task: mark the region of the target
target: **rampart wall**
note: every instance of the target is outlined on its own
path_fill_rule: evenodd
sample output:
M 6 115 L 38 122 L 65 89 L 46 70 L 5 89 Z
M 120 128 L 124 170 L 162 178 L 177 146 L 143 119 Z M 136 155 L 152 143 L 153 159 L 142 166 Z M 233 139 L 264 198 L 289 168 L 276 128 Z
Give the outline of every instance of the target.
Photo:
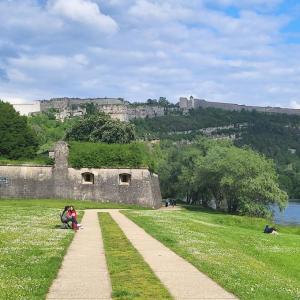
M 67 157 L 68 151 L 65 143 L 60 143 L 56 146 L 55 153 L 55 166 L 0 166 L 0 198 L 49 198 L 68 199 L 89 200 L 105 202 L 111 202 L 143 205 L 147 207 L 158 208 L 161 204 L 161 194 L 157 175 L 153 174 L 147 169 L 100 169 L 88 168 L 76 169 L 68 167 L 67 162 Z M 88 179 L 85 175 L 88 174 Z
M 296 109 L 276 107 L 270 107 L 252 106 L 242 105 L 230 103 L 214 102 L 208 101 L 201 99 L 196 99 L 192 97 L 190 99 L 183 97 L 182 96 L 179 100 L 179 104 L 180 108 L 184 111 L 188 111 L 189 109 L 206 108 L 217 108 L 225 110 L 236 111 L 246 110 L 249 111 L 255 110 L 259 112 L 268 113 L 278 113 L 294 115 L 300 115 L 300 109 Z

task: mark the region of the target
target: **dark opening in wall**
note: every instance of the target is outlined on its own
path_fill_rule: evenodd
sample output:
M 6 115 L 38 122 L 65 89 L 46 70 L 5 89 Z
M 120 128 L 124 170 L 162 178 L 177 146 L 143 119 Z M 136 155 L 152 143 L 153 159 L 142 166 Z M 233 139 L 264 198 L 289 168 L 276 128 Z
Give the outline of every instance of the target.
M 124 174 L 120 174 L 119 177 L 119 184 L 122 185 L 129 185 L 131 181 L 131 174 L 123 173 Z
M 87 184 L 94 184 L 94 174 L 87 172 L 83 173 L 82 174 L 82 183 Z

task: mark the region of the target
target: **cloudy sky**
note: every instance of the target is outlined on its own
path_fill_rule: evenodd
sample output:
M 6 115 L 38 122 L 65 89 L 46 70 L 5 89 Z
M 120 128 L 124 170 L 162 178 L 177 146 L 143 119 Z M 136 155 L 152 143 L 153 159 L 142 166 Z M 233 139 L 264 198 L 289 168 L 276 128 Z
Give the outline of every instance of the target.
M 244 104 L 300 107 L 300 4 L 297 0 L 120 0 L 0 0 L 1 25 L 0 30 L 0 98 L 14 102 L 20 102 L 66 96 L 71 97 L 123 97 L 129 100 L 138 101 L 164 96 L 175 103 L 179 96 L 191 95 L 214 101 L 223 101 Z

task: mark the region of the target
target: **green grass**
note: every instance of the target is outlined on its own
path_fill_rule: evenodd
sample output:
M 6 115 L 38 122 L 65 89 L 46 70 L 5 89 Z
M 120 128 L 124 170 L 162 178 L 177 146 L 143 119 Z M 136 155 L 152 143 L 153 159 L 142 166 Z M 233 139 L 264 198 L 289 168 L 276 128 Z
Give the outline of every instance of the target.
M 139 299 L 144 300 L 149 299 L 172 299 L 165 287 L 161 283 L 137 251 L 127 239 L 122 231 L 108 213 L 99 213 L 99 217 L 103 238 L 106 257 L 111 280 L 113 293 L 112 295 L 113 299 Z
M 137 206 L 108 203 L 100 203 L 88 201 L 48 199 L 0 199 L 0 299 L 10 300 L 11 299 L 28 299 L 32 300 L 39 299 L 44 299 L 53 280 L 56 276 L 67 248 L 71 241 L 74 235 L 73 231 L 57 229 L 60 224 L 60 219 L 59 214 L 65 205 L 73 204 L 79 212 L 79 220 L 83 214 L 80 210 L 91 208 L 141 208 Z
M 72 230 L 63 230 L 55 228 L 60 222 L 57 209 L 45 207 L 38 209 L 34 206 L 11 206 L 6 203 L 6 205 L 0 205 L 0 299 L 10 300 L 11 299 L 44 299 L 53 280 L 56 276 L 66 250 L 72 239 L 74 234 Z
M 138 205 L 128 204 L 117 203 L 103 202 L 88 201 L 65 199 L 0 199 L 0 210 L 2 206 L 17 207 L 28 207 L 53 208 L 57 208 L 62 210 L 66 205 L 73 205 L 77 209 L 81 210 L 82 209 L 103 209 L 107 208 L 112 209 L 122 208 L 123 209 L 149 209 Z
M 200 270 L 208 275 L 226 289 L 236 295 L 241 299 L 273 299 L 280 299 L 284 300 L 293 299 L 300 299 L 300 227 L 279 227 L 280 235 L 268 235 L 262 233 L 267 220 L 217 213 L 202 210 L 192 211 L 184 210 L 182 211 L 123 211 L 127 216 L 168 247 L 193 264 Z

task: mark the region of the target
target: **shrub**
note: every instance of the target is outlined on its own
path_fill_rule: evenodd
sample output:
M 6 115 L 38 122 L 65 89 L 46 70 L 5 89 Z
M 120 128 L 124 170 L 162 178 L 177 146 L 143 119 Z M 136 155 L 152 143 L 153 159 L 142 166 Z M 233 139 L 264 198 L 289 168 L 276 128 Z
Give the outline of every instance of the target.
M 100 168 L 104 167 L 111 168 L 129 168 L 150 167 L 154 165 L 153 160 L 151 157 L 151 149 L 144 143 L 135 142 L 128 144 L 108 144 L 100 143 L 78 142 L 70 142 L 69 164 L 75 168 L 81 168 L 85 167 L 92 168 Z

